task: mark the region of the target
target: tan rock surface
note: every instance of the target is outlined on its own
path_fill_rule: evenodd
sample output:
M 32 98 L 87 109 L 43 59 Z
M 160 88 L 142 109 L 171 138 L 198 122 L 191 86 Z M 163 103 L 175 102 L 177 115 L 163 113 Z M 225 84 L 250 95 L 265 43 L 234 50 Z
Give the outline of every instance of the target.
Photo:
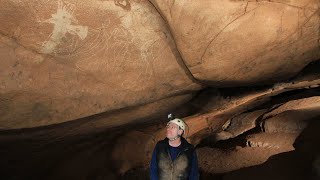
M 184 68 L 182 61 L 171 37 L 161 17 L 152 5 L 147 1 L 132 1 L 130 6 L 125 7 L 112 1 L 44 1 L 29 1 L 1 1 L 0 13 L 0 58 L 2 56 L 0 76 L 0 125 L 2 129 L 28 128 L 60 123 L 88 116 L 99 113 L 139 106 L 158 101 L 162 99 L 184 94 L 191 95 L 183 101 L 171 101 L 167 108 L 173 108 L 190 99 L 192 92 L 200 88 Z
M 216 0 L 186 1 L 162 0 L 151 0 L 168 23 L 178 48 L 184 60 L 195 78 L 212 85 L 217 86 L 232 86 L 252 84 L 274 81 L 291 77 L 298 72 L 311 61 L 316 60 L 320 57 L 319 44 L 319 2 L 316 0 L 302 0 L 258 1 Z

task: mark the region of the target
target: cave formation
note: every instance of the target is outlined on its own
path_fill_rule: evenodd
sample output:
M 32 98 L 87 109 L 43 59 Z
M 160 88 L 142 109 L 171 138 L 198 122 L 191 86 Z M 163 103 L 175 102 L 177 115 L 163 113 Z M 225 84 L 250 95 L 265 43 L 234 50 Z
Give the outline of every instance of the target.
M 155 143 L 165 137 L 165 128 L 169 112 L 185 120 L 188 126 L 184 137 L 196 147 L 201 179 L 233 180 L 237 179 L 282 180 L 320 180 L 320 0 L 314 0 L 210 0 L 188 1 L 162 0 L 91 0 L 87 1 L 65 0 L 24 0 L 0 0 L 0 127 L 1 179 L 11 180 L 26 179 L 88 179 L 92 180 L 131 179 L 149 179 L 149 163 Z

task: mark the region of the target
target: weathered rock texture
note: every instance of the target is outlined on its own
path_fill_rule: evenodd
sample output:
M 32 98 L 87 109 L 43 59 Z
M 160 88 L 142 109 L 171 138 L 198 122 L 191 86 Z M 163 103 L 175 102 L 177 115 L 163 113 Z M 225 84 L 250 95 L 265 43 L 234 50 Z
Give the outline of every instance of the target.
M 193 82 L 192 77 L 187 73 L 169 32 L 162 18 L 151 4 L 147 1 L 137 1 L 132 2 L 129 10 L 111 1 L 88 1 L 80 3 L 76 1 L 29 1 L 1 1 L 0 13 L 0 57 L 2 58 L 0 76 L 0 99 L 1 129 L 29 128 L 65 122 L 95 114 L 144 105 L 175 96 L 167 104 L 167 109 L 171 109 L 186 102 L 192 97 L 190 93 L 199 89 L 200 86 Z M 178 96 L 183 94 L 188 95 L 182 99 Z M 133 112 L 130 116 L 136 116 Z
M 230 86 L 268 82 L 291 77 L 301 70 L 306 65 L 319 57 L 319 1 L 315 0 L 300 0 L 260 1 L 216 0 L 186 1 L 164 0 L 151 0 L 168 23 L 178 48 L 184 60 L 192 73 L 197 79 L 210 82 L 211 85 Z

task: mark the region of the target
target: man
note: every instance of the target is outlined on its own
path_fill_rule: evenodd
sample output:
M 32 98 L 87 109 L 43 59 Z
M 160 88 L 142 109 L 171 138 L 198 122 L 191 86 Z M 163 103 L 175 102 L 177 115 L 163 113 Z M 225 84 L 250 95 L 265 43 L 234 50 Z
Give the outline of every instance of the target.
M 150 172 L 151 180 L 198 180 L 199 178 L 198 166 L 196 153 L 194 147 L 185 140 L 186 139 L 181 136 L 185 133 L 186 125 L 183 120 L 176 118 L 167 123 L 166 130 L 166 138 L 158 142 L 155 147 L 152 157 L 150 165 Z

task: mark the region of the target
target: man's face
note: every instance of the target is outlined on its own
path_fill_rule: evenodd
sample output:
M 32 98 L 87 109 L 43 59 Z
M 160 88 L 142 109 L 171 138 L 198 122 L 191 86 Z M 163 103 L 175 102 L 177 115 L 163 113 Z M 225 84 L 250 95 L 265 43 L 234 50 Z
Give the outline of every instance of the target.
M 169 123 L 166 128 L 166 135 L 168 139 L 171 139 L 176 137 L 181 130 L 179 132 L 179 126 L 173 123 Z

